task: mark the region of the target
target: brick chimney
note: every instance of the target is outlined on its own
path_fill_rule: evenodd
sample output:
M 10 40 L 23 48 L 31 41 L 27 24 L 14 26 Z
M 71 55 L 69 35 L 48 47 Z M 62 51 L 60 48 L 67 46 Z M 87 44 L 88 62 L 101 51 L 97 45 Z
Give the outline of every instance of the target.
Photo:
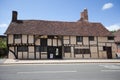
M 81 17 L 79 21 L 88 21 L 88 13 L 87 9 L 84 9 L 83 13 L 82 11 L 81 13 Z
M 12 22 L 13 22 L 17 21 L 17 11 L 12 11 Z

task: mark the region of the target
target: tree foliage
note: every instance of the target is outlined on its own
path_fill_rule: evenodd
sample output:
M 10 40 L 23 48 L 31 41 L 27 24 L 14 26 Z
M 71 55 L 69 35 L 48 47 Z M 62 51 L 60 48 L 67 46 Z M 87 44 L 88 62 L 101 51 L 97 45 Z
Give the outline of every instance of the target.
M 0 58 L 3 58 L 7 56 L 7 45 L 6 38 L 0 38 Z
M 7 48 L 6 39 L 4 39 L 0 38 L 0 48 Z

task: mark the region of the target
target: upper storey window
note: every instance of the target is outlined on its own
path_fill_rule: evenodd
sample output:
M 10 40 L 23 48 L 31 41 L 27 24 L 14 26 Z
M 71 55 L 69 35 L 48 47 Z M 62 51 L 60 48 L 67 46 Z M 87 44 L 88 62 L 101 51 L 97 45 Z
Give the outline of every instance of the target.
M 76 39 L 77 42 L 83 42 L 83 37 L 81 36 L 77 36 Z
M 114 40 L 114 37 L 113 36 L 109 36 L 108 39 L 109 40 Z
M 94 41 L 94 36 L 89 36 L 89 41 Z
M 14 39 L 21 39 L 22 37 L 22 35 L 20 34 L 15 34 L 14 37 Z

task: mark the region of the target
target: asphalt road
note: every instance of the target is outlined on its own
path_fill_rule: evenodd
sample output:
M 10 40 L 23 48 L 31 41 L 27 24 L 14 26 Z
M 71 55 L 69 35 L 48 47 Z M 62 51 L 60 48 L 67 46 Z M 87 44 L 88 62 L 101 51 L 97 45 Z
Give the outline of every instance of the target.
M 97 63 L 85 63 L 80 64 L 14 64 L 4 65 L 0 65 L 0 80 L 120 80 L 120 62 L 119 64 L 117 63 L 111 64 L 113 63 L 99 63 L 101 64 Z

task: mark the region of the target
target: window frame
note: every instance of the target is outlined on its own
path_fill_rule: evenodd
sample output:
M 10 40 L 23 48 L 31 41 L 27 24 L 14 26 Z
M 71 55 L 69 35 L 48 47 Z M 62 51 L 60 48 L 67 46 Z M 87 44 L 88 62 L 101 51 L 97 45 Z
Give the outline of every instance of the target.
M 40 52 L 47 52 L 47 47 L 45 46 L 40 46 Z
M 14 34 L 14 39 L 21 39 L 22 37 L 22 35 L 20 34 Z
M 83 42 L 83 36 L 76 36 L 76 41 L 79 42 Z
M 74 53 L 77 54 L 90 54 L 91 53 L 90 49 L 74 49 Z
M 95 39 L 94 38 L 96 37 L 92 36 L 89 36 L 89 41 L 94 41 Z
M 107 39 L 110 40 L 114 40 L 114 37 L 112 36 L 108 36 Z
M 28 46 L 18 46 L 17 48 L 18 52 L 28 52 Z
M 71 47 L 69 46 L 64 46 L 64 52 L 67 53 L 71 53 Z
M 41 46 L 47 46 L 47 39 L 45 38 L 41 38 L 40 41 Z

